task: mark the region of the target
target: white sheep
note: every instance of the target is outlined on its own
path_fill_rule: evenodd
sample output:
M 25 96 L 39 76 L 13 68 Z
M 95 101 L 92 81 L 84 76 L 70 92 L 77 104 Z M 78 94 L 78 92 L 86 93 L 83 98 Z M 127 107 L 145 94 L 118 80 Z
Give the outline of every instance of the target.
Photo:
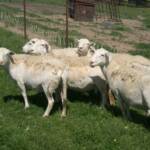
M 88 64 L 89 64 L 89 56 L 79 57 L 77 53 L 77 48 L 72 48 L 72 51 L 71 48 L 65 48 L 63 49 L 52 49 L 50 55 L 54 55 L 53 56 L 63 60 L 67 64 L 71 67 L 70 68 L 68 75 L 68 87 L 71 89 L 81 92 L 87 92 L 94 89 L 94 90 L 97 89 L 100 93 L 102 96 L 102 104 L 105 105 L 107 104 L 108 100 L 108 95 L 107 91 L 108 89 L 107 84 L 105 81 L 105 79 L 100 69 L 98 68 L 90 68 Z M 81 43 L 79 47 L 84 49 L 86 48 L 84 47 L 89 48 L 88 46 L 90 46 L 90 42 L 86 39 L 81 39 L 77 42 Z M 41 47 L 40 44 L 40 42 L 38 42 L 31 45 L 31 47 L 32 48 L 28 47 L 30 53 L 36 53 L 36 47 Z M 43 47 L 43 52 L 45 48 Z M 30 49 L 32 49 L 32 51 L 30 51 Z
M 100 66 L 108 82 L 111 89 L 114 93 L 119 103 L 124 116 L 128 116 L 130 118 L 129 110 L 129 106 L 138 106 L 144 108 L 147 112 L 148 117 L 150 114 L 150 75 L 149 77 L 150 71 L 150 61 L 147 59 L 141 56 L 134 56 L 127 54 L 113 54 L 102 48 L 96 51 L 91 59 L 90 65 L 93 67 L 98 66 Z
M 66 95 L 67 83 L 67 75 L 68 69 L 65 64 L 61 61 L 52 57 L 46 55 L 44 56 L 39 55 L 39 56 L 20 54 L 13 54 L 13 56 L 11 51 L 5 48 L 0 48 L 0 65 L 4 67 L 9 73 L 12 78 L 16 81 L 20 89 L 21 89 L 22 95 L 24 99 L 25 104 L 25 108 L 28 108 L 29 106 L 28 100 L 26 92 L 26 86 L 28 87 L 42 89 L 44 92 L 48 100 L 48 105 L 45 112 L 43 116 L 45 117 L 48 116 L 51 111 L 52 108 L 54 103 L 53 94 L 60 84 L 62 83 L 61 96 L 62 103 L 63 107 L 61 116 L 65 116 L 66 114 L 66 103 L 67 99 Z

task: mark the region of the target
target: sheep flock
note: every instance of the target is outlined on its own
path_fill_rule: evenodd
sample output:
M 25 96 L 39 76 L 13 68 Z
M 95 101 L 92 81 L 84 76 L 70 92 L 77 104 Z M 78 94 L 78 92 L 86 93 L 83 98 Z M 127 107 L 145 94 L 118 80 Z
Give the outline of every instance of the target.
M 109 109 L 111 105 L 115 105 L 115 99 L 119 105 L 119 106 L 124 117 L 131 120 L 131 117 L 129 109 L 131 106 L 141 108 L 146 111 L 147 116 L 150 116 L 150 61 L 142 56 L 133 56 L 129 54 L 121 53 L 112 53 L 107 50 L 103 48 L 95 49 L 95 44 L 87 39 L 83 39 L 77 40 L 77 47 L 73 48 L 67 48 L 53 49 L 51 45 L 47 41 L 43 39 L 33 38 L 26 43 L 22 48 L 21 54 L 16 54 L 12 51 L 6 48 L 0 47 L 0 64 L 16 82 L 21 91 L 24 101 L 25 109 L 29 107 L 29 103 L 27 95 L 27 90 L 31 88 L 36 89 L 40 92 L 44 92 L 46 96 L 48 102 L 47 107 L 42 117 L 47 117 L 50 113 L 56 100 L 61 99 L 62 109 L 61 117 L 65 117 L 67 113 L 67 90 L 70 89 L 87 95 L 90 91 L 99 93 L 101 95 L 101 99 L 99 100 L 103 106 Z M 54 98 L 54 94 L 57 95 Z

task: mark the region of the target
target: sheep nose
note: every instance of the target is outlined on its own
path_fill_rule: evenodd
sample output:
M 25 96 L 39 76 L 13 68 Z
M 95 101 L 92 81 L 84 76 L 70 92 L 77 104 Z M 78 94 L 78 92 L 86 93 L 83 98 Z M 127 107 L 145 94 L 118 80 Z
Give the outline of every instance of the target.
M 33 52 L 32 48 L 31 50 L 27 51 L 28 55 L 29 54 Z
M 4 64 L 3 63 L 3 61 L 0 61 L 0 65 Z
M 78 47 L 79 50 L 83 49 L 81 48 L 83 47 Z
M 92 67 L 94 67 L 93 64 L 92 60 L 89 65 Z

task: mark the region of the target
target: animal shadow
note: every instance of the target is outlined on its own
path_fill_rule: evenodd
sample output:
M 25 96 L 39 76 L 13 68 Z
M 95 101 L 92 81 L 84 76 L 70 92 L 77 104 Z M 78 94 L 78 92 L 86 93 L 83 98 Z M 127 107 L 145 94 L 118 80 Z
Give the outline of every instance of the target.
M 95 91 L 91 91 L 87 93 L 84 93 L 84 94 L 80 92 L 76 92 L 72 90 L 68 90 L 68 97 L 69 101 L 73 102 L 73 103 L 77 102 L 81 102 L 86 103 L 92 105 L 96 105 L 101 106 L 102 102 L 101 99 L 101 95 L 99 93 L 95 93 Z
M 36 106 L 40 107 L 45 111 L 46 108 L 48 103 L 47 99 L 44 93 L 38 93 L 36 94 L 28 95 L 28 99 L 31 107 L 31 105 L 36 105 Z M 3 97 L 5 103 L 6 103 L 13 100 L 19 101 L 20 103 L 24 103 L 24 101 L 22 95 L 8 95 Z M 51 112 L 51 114 L 52 114 L 57 111 L 61 109 L 62 109 L 60 100 L 56 101 L 55 102 L 53 108 Z M 55 94 L 54 97 L 56 96 Z
M 133 109 L 130 109 L 131 119 L 130 120 L 126 118 L 123 119 L 126 119 L 130 122 L 132 122 L 136 124 L 139 124 L 146 128 L 146 129 L 150 131 L 150 117 L 148 117 L 142 113 L 137 110 Z M 119 107 L 117 106 L 111 106 L 110 111 L 114 116 L 118 117 L 122 117 L 123 118 L 122 112 L 121 111 Z

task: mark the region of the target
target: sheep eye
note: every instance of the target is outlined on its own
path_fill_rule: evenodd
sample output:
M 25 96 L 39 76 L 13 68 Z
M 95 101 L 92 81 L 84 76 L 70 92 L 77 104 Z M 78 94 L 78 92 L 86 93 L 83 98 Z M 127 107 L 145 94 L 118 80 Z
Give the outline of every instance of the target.
M 41 45 L 44 47 L 47 45 L 43 44 Z
M 100 55 L 103 57 L 104 57 L 104 54 Z
M 33 45 L 35 42 L 36 41 L 32 41 Z

